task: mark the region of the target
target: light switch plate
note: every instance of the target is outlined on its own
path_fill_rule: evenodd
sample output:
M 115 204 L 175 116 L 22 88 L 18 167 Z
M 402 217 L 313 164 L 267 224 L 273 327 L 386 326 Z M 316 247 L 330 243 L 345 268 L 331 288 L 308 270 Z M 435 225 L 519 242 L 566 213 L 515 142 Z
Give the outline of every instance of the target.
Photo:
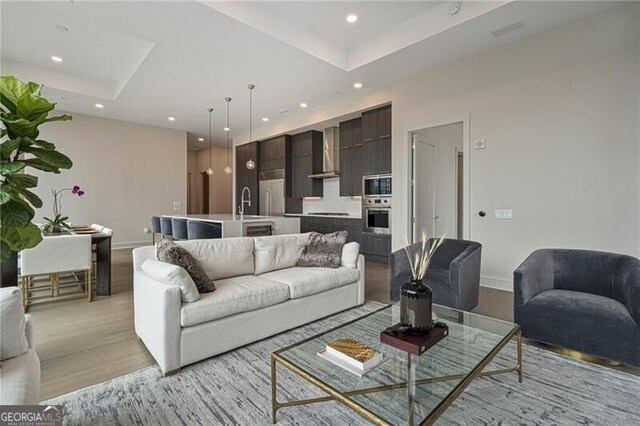
M 479 140 L 475 140 L 474 145 L 475 149 L 477 150 L 486 148 L 486 140 L 484 139 L 477 139 Z
M 494 211 L 494 215 L 495 219 L 512 219 L 513 217 L 513 211 L 510 209 L 497 209 Z
M 173 204 L 173 208 L 174 212 L 178 212 L 181 211 L 182 206 L 182 202 L 180 201 L 174 201 Z

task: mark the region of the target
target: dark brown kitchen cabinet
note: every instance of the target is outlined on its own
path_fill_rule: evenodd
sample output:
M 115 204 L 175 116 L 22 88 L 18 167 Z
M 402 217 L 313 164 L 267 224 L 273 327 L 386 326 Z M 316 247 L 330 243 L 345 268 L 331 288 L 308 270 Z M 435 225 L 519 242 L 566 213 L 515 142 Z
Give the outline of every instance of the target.
M 391 251 L 391 236 L 383 234 L 362 233 L 361 238 L 361 253 L 363 253 L 368 260 L 386 262 Z
M 307 177 L 312 174 L 322 173 L 323 165 L 323 135 L 321 132 L 312 130 L 295 135 L 291 139 L 291 151 L 292 155 L 291 164 L 291 197 L 295 198 L 312 197 L 323 197 L 323 179 L 311 178 Z
M 362 173 L 365 175 L 391 173 L 391 105 L 373 110 L 362 113 L 362 138 L 363 142 L 362 153 Z
M 266 140 L 260 142 L 259 147 L 259 167 L 260 171 L 265 171 L 277 169 L 285 169 L 286 146 L 290 140 L 290 135 L 284 135 Z
M 251 170 L 247 169 L 246 162 L 250 159 L 257 163 L 258 147 L 258 142 L 250 142 L 252 143 L 236 146 L 236 162 L 235 166 L 236 178 L 236 206 L 233 207 L 236 213 L 241 201 L 242 191 L 244 187 L 248 187 L 251 193 L 251 207 L 245 204 L 244 211 L 245 214 L 254 215 L 258 214 L 259 187 L 258 180 L 258 171 L 257 167 Z
M 358 196 L 362 194 L 362 131 L 361 118 L 357 118 L 340 123 L 340 196 Z

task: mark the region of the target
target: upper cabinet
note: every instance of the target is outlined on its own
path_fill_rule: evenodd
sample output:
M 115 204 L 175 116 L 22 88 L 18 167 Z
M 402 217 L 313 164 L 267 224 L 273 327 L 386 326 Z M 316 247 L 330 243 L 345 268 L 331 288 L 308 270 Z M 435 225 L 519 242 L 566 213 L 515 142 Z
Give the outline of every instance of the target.
M 322 179 L 309 178 L 308 175 L 322 173 L 323 165 L 323 136 L 322 132 L 312 130 L 292 136 L 291 141 L 291 165 L 290 169 L 291 183 L 291 197 L 295 198 L 312 197 L 323 197 L 323 183 Z
M 243 188 L 248 187 L 250 191 L 251 207 L 245 205 L 245 214 L 254 215 L 258 214 L 259 191 L 258 180 L 258 171 L 257 167 L 250 170 L 246 168 L 246 162 L 250 159 L 256 162 L 258 153 L 258 142 L 253 142 L 247 144 L 236 146 L 236 162 L 235 166 L 236 180 L 236 200 L 238 205 L 240 202 Z M 235 211 L 237 211 L 238 206 L 233 206 Z
M 357 196 L 362 195 L 362 123 L 361 118 L 357 118 L 340 123 L 340 196 Z
M 290 135 L 283 135 L 267 140 L 261 141 L 259 147 L 259 167 L 260 171 L 265 171 L 277 169 L 284 169 L 285 165 L 286 147 L 290 139 Z
M 363 113 L 361 121 L 363 146 L 362 147 L 362 174 L 367 175 L 391 173 L 391 104 L 384 107 L 369 111 Z

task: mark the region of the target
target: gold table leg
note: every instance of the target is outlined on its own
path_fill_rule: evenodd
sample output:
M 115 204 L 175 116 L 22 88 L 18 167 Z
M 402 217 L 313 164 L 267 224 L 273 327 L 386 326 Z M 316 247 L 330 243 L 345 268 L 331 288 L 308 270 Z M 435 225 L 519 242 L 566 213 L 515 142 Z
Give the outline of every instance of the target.
M 276 415 L 279 405 L 276 398 L 276 386 L 277 388 L 276 377 L 277 371 L 275 359 L 272 354 L 271 359 L 271 388 L 272 410 L 272 423 L 275 424 L 277 423 Z

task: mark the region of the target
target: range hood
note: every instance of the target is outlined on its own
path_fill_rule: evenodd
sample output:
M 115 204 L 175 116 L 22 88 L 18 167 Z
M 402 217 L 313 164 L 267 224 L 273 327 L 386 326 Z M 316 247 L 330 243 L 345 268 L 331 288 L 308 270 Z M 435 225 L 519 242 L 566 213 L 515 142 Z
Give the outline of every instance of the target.
M 308 175 L 309 178 L 316 178 L 321 179 L 339 177 L 339 152 L 340 148 L 339 137 L 339 127 L 333 126 L 334 127 L 329 127 L 324 130 L 323 141 L 323 172 L 321 173 Z

